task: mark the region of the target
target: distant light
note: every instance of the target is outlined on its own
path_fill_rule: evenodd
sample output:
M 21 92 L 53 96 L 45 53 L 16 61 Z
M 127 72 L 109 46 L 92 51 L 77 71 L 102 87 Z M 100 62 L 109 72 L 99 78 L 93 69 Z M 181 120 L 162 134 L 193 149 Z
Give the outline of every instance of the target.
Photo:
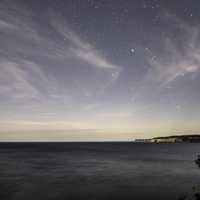
M 133 48 L 132 47 L 130 51 L 132 52 L 130 53 L 135 53 L 135 49 Z

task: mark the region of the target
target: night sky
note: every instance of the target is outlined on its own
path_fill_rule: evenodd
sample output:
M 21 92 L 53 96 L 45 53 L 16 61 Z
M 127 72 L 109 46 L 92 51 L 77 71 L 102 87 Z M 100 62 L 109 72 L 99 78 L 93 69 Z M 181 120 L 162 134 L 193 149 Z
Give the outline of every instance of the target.
M 191 134 L 200 132 L 200 11 L 200 0 L 41 0 L 0 0 L 0 140 L 4 141 L 11 140 L 65 140 L 69 141 L 108 140 L 126 140 L 176 134 Z

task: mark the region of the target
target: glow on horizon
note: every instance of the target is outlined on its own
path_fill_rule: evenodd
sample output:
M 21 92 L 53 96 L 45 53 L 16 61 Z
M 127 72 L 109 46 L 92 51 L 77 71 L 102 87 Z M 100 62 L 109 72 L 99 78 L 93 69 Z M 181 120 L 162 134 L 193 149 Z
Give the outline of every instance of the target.
M 199 105 L 200 99 L 199 87 L 200 83 L 200 27 L 197 22 L 199 18 L 193 7 L 190 9 L 195 12 L 187 17 L 184 11 L 180 9 L 178 1 L 168 5 L 162 5 L 156 1 L 152 1 L 153 7 L 144 6 L 142 2 L 130 2 L 122 5 L 115 1 L 110 4 L 97 0 L 85 3 L 80 1 L 68 1 L 56 5 L 52 2 L 45 0 L 41 7 L 34 6 L 36 1 L 24 2 L 18 0 L 14 1 L 0 1 L 0 41 L 1 45 L 0 58 L 0 141 L 121 141 L 133 140 L 137 138 L 148 138 L 176 134 L 189 134 L 200 133 L 200 109 Z M 113 16 L 112 9 L 116 10 Z M 133 9 L 137 6 L 137 11 Z

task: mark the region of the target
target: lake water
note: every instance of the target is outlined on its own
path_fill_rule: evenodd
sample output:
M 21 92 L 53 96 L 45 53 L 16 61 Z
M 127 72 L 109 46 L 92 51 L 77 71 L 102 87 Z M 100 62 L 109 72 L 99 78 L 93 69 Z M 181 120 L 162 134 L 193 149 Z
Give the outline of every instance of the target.
M 125 143 L 32 143 L 27 144 L 21 143 L 18 144 L 0 143 L 0 200 L 83 200 L 132 200 L 155 199 L 172 200 L 191 193 L 193 186 L 200 186 L 200 169 L 194 163 L 197 154 L 200 153 L 200 144 L 195 143 L 165 144 L 147 144 Z

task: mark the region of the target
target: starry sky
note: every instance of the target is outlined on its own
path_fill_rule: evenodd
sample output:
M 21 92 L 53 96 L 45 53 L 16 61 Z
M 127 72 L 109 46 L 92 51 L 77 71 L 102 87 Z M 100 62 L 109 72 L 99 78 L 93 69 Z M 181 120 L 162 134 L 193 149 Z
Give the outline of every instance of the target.
M 37 140 L 70 141 L 83 141 L 132 140 L 136 138 L 150 138 L 154 136 L 161 136 L 177 134 L 191 134 L 200 133 L 200 24 L 199 0 L 62 0 L 0 0 L 0 141 L 33 141 Z

